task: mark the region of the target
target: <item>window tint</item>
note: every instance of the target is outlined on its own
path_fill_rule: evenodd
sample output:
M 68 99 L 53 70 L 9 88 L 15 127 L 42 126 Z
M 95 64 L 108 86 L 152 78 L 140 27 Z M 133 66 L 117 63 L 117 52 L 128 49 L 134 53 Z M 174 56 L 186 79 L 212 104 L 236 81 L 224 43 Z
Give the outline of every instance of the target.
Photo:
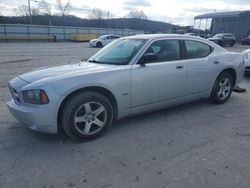
M 186 49 L 186 53 L 185 57 L 188 59 L 196 58 L 200 58 L 208 56 L 211 52 L 212 51 L 210 46 L 204 43 L 196 41 L 187 41 L 189 40 L 185 41 Z
M 147 50 L 145 54 L 149 53 L 153 53 L 157 55 L 157 60 L 154 62 L 161 62 L 168 61 L 179 60 L 180 58 L 180 50 L 179 41 L 177 40 L 162 40 L 152 43 L 151 45 Z
M 129 63 L 130 61 L 142 46 L 145 44 L 146 40 L 142 39 L 118 39 L 104 48 L 98 52 L 87 61 L 101 64 L 108 64 L 121 65 L 125 65 Z

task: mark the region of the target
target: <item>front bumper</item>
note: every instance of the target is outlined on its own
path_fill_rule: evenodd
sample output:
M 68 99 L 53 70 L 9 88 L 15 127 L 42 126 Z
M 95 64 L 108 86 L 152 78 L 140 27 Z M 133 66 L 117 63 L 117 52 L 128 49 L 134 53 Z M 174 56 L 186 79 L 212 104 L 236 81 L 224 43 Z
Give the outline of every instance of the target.
M 41 132 L 48 133 L 57 133 L 57 122 L 55 122 L 56 117 L 51 116 L 53 113 L 49 107 L 35 107 L 18 105 L 12 98 L 7 104 L 7 106 L 11 114 L 25 126 L 26 126 L 31 129 Z
M 89 42 L 89 45 L 92 47 L 96 47 L 96 42 Z
M 18 77 L 16 77 L 9 82 L 9 86 L 12 98 L 8 103 L 7 101 L 7 106 L 10 112 L 15 118 L 21 122 L 26 126 L 31 129 L 41 132 L 50 133 L 58 133 L 57 126 L 57 122 L 58 110 L 61 103 L 63 97 L 58 95 L 50 85 L 45 85 L 41 87 L 46 93 L 50 100 L 49 104 L 41 105 L 30 104 L 23 102 L 22 95 L 21 93 L 23 88 L 30 84 L 30 83 L 23 80 Z

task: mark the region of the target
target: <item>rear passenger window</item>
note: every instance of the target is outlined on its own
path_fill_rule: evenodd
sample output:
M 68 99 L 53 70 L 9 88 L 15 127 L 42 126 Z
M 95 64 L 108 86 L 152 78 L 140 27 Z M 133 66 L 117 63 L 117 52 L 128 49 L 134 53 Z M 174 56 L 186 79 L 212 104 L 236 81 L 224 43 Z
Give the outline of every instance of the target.
M 186 59 L 201 58 L 208 56 L 212 51 L 212 47 L 211 47 L 208 45 L 204 43 L 196 41 L 192 41 L 186 40 L 185 42 L 186 48 L 186 52 L 185 57 Z

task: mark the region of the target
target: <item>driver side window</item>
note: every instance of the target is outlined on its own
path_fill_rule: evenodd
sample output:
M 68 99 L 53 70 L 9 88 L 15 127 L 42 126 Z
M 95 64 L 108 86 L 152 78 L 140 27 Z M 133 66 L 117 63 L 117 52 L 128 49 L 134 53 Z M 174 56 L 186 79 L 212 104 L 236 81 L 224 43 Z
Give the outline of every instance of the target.
M 148 63 L 152 63 L 170 61 L 179 60 L 180 58 L 180 48 L 179 41 L 177 40 L 160 40 L 152 43 L 145 53 L 144 55 L 147 54 L 155 54 L 156 56 L 156 60 L 147 62 Z

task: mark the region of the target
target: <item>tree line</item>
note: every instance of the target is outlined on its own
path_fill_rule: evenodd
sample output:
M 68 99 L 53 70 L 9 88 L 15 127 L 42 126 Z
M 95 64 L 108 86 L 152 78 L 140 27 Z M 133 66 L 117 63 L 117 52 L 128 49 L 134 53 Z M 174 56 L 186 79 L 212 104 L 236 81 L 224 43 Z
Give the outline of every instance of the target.
M 65 2 L 61 0 L 55 0 L 55 4 L 48 3 L 46 0 L 42 0 L 38 2 L 38 6 L 34 7 L 30 7 L 29 11 L 29 6 L 24 4 L 20 5 L 12 11 L 14 11 L 17 17 L 18 16 L 27 16 L 32 15 L 30 16 L 44 15 L 48 15 L 53 16 L 51 15 L 60 16 L 65 16 L 70 15 L 70 13 L 74 11 L 78 11 L 87 13 L 88 19 L 102 19 L 113 18 L 114 16 L 111 12 L 97 8 L 92 8 L 92 9 L 87 7 L 85 8 L 83 7 L 81 8 L 73 6 L 71 2 L 69 0 Z M 128 14 L 124 16 L 127 18 L 130 18 L 147 19 L 147 17 L 143 10 L 132 9 L 134 10 L 130 10 Z M 52 11 L 52 7 L 54 7 L 54 14 Z
M 88 16 L 88 19 L 79 18 L 70 14 L 72 10 L 73 11 L 78 8 L 73 7 L 70 1 L 62 2 L 62 0 L 56 0 L 56 4 L 52 5 L 45 1 L 46 0 L 41 0 L 36 8 L 32 6 L 29 13 L 29 7 L 26 5 L 21 5 L 15 10 L 17 16 L 10 17 L 8 16 L 0 16 L 0 23 L 19 24 L 30 24 L 30 13 L 32 17 L 32 24 L 41 25 L 67 26 L 85 27 L 110 28 L 125 29 L 129 29 L 142 30 L 146 33 L 174 33 L 180 27 L 168 23 L 148 20 L 146 14 L 141 10 L 130 10 L 126 17 L 122 18 L 115 18 L 111 12 L 100 9 L 99 8 L 89 9 L 86 8 L 86 12 Z M 57 12 L 52 14 L 52 6 L 56 8 Z

